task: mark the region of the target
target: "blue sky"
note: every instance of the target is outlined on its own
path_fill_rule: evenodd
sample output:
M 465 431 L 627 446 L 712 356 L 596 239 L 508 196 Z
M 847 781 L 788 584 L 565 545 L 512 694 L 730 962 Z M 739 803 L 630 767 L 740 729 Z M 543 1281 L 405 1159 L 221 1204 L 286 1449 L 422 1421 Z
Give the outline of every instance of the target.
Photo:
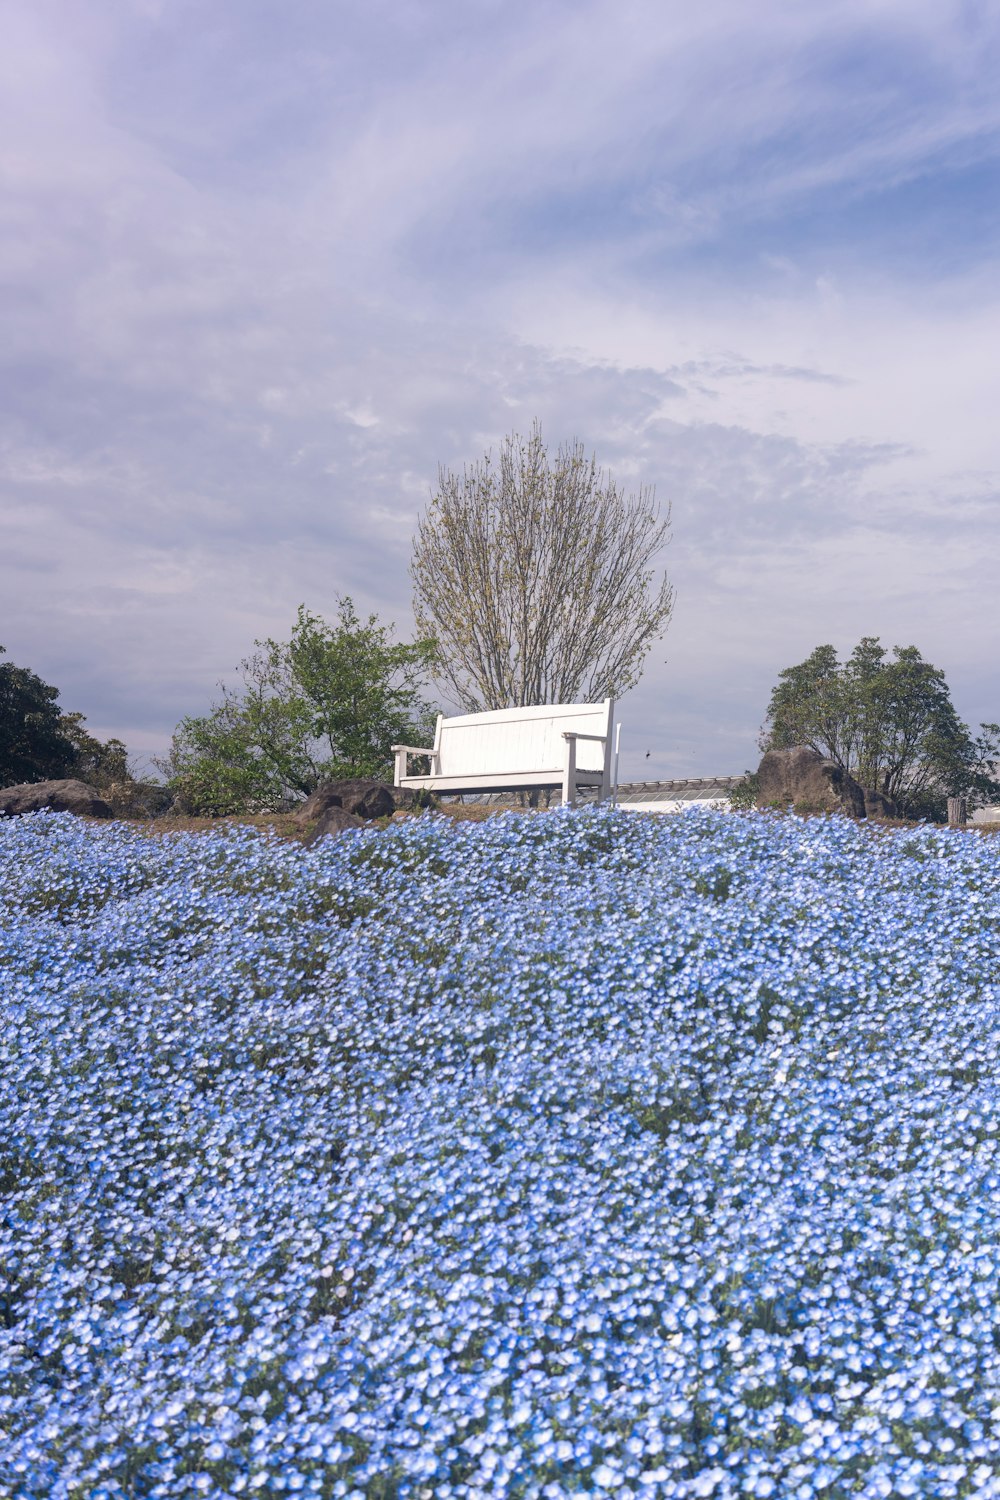
M 756 737 L 777 672 L 827 640 L 847 652 L 864 633 L 917 647 L 945 672 L 966 719 L 1000 719 L 996 584 L 1000 539 L 1000 192 L 1000 12 L 993 4 L 881 0 L 707 1 L 463 0 L 459 3 L 191 0 L 14 0 L 0 63 L 0 509 L 0 643 L 49 681 L 98 734 L 120 734 L 139 758 L 164 748 L 180 716 L 205 711 L 257 637 L 288 635 L 299 603 L 332 616 L 338 593 L 410 630 L 409 540 L 441 464 L 460 466 L 538 416 L 550 445 L 577 437 L 630 488 L 649 483 L 672 509 L 673 539 L 662 559 L 678 589 L 674 622 L 621 709 L 625 776 L 736 773 L 757 762 Z

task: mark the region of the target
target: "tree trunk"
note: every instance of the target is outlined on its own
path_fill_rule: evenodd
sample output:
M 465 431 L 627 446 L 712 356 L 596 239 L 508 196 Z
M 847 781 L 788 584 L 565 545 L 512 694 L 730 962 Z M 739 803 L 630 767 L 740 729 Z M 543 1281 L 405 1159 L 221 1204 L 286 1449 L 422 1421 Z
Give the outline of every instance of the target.
M 960 827 L 965 825 L 967 821 L 967 799 L 963 797 L 949 797 L 947 801 L 948 823 L 949 827 Z

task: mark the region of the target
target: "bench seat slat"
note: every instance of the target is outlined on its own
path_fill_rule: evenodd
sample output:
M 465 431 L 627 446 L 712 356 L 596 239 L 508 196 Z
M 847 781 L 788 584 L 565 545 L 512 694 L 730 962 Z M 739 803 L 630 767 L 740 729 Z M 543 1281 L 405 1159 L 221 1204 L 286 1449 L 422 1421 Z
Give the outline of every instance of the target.
M 563 772 L 549 771 L 489 774 L 479 773 L 469 776 L 410 776 L 401 778 L 397 784 L 404 788 L 449 792 L 463 791 L 473 793 L 508 789 L 523 790 L 557 788 L 562 785 Z M 575 779 L 579 785 L 598 786 L 602 784 L 603 776 L 601 771 L 577 771 Z

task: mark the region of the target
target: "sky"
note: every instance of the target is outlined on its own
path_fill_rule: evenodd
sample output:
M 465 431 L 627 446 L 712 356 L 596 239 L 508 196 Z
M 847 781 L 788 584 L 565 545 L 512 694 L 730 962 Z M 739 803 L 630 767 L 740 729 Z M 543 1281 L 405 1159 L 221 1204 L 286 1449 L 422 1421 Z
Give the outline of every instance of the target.
M 459 469 L 538 419 L 550 448 L 578 439 L 628 491 L 652 485 L 673 533 L 660 561 L 677 589 L 673 620 L 621 705 L 623 779 L 737 774 L 758 762 L 757 737 L 777 674 L 827 641 L 847 654 L 863 635 L 917 648 L 944 672 L 965 720 L 1000 719 L 997 582 L 1000 553 L 1000 7 L 964 0 L 346 0 L 11 0 L 0 62 L 0 639 L 11 660 L 40 674 L 98 735 L 124 738 L 141 769 L 166 748 L 181 716 L 207 712 L 258 637 L 288 638 L 299 603 L 331 619 L 342 594 L 411 635 L 410 540 L 442 466 Z

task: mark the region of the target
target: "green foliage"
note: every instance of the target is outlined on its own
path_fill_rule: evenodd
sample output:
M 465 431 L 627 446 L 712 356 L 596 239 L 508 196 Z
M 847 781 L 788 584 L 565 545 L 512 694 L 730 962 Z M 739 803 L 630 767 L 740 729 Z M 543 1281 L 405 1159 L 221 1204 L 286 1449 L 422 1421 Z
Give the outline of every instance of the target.
M 72 774 L 75 755 L 74 748 L 64 733 L 62 716 L 57 705 L 58 691 L 27 669 L 3 661 L 0 665 L 0 787 L 63 777 Z
M 100 789 L 118 782 L 131 781 L 126 746 L 116 738 L 102 743 L 85 729 L 85 717 L 79 713 L 62 713 L 58 706 L 59 690 L 49 685 L 29 670 L 6 662 L 0 664 L 0 787 L 74 776 Z
M 731 788 L 729 794 L 730 807 L 734 810 L 747 810 L 752 809 L 756 806 L 759 784 L 757 774 L 748 770 L 744 773 L 744 777 Z
M 268 811 L 312 793 L 323 780 L 356 776 L 379 778 L 391 775 L 391 745 L 401 742 L 423 742 L 432 732 L 432 712 L 419 693 L 434 657 L 433 643 L 423 640 L 408 644 L 393 642 L 393 627 L 380 625 L 375 614 L 362 621 L 348 597 L 338 600 L 338 619 L 331 625 L 300 605 L 290 641 L 255 640 L 256 652 L 241 663 L 242 689 L 234 691 L 223 686 L 223 699 L 205 716 L 184 718 L 174 735 L 171 753 L 160 765 L 187 811 L 211 815 Z
M 922 658 L 916 646 L 895 647 L 891 657 L 876 637 L 865 637 L 842 665 L 832 645 L 819 646 L 805 661 L 782 672 L 772 694 L 760 743 L 763 750 L 806 744 L 843 767 L 863 786 L 888 796 L 905 816 L 944 819 L 948 796 L 966 796 L 974 803 L 993 800 L 1000 792 L 991 764 L 1000 758 L 1000 724 L 983 723 L 977 736 L 957 717 L 943 673 Z
M 132 781 L 126 744 L 114 736 L 103 743 L 85 729 L 85 716 L 79 713 L 61 714 L 61 731 L 72 747 L 74 752 L 73 775 L 95 787 L 101 789 Z

